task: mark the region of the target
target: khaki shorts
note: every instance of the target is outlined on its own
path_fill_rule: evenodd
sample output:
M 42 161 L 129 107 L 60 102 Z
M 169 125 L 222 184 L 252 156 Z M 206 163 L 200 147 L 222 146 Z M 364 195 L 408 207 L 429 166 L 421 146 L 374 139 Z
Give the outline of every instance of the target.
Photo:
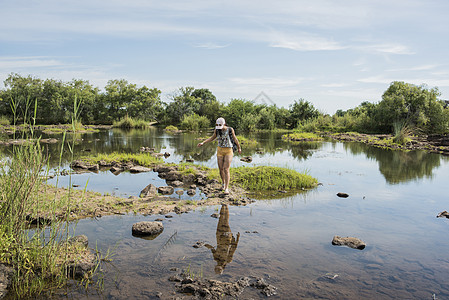
M 217 156 L 225 156 L 229 155 L 233 156 L 233 151 L 231 147 L 217 147 Z

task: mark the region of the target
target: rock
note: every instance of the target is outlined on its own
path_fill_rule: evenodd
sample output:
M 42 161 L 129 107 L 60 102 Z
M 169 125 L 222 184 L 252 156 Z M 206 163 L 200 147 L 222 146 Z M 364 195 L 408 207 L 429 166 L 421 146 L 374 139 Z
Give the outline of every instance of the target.
M 178 190 L 174 192 L 176 193 L 176 194 L 180 196 L 184 194 L 184 191 L 182 190 Z
M 205 243 L 201 241 L 198 241 L 191 247 L 196 248 L 200 248 L 204 246 L 205 244 Z
M 182 175 L 177 171 L 171 171 L 167 173 L 165 173 L 165 177 L 164 178 L 168 181 L 182 180 Z
M 87 163 L 84 162 L 80 160 L 77 160 L 73 161 L 70 165 L 70 167 L 73 169 L 83 169 L 87 170 L 88 168 L 88 167 Z
M 191 189 L 195 189 L 198 187 L 194 184 L 191 184 L 189 188 Z
M 174 190 L 175 189 L 171 186 L 162 186 L 164 187 L 159 187 L 158 190 L 159 193 L 164 195 L 168 195 L 173 194 Z
M 261 289 L 261 293 L 268 297 L 277 294 L 276 289 L 274 286 L 267 284 L 263 278 L 259 278 L 254 282 L 249 285 L 258 289 Z
M 97 164 L 93 164 L 95 165 L 90 165 L 88 168 L 89 171 L 93 171 L 95 172 L 99 171 L 99 165 Z
M 157 235 L 161 233 L 163 231 L 164 227 L 162 223 L 160 222 L 141 221 L 132 225 L 132 233 L 133 235 L 142 236 L 148 236 Z
M 194 161 L 194 159 L 190 158 L 186 159 L 186 163 L 187 162 L 193 163 Z
M 170 186 L 177 187 L 184 185 L 182 184 L 184 183 L 178 180 L 170 181 L 166 180 L 168 185 Z
M 349 197 L 349 194 L 345 193 L 342 193 L 341 192 L 337 193 L 337 195 L 338 197 L 345 198 Z
M 54 138 L 50 138 L 46 139 L 41 139 L 40 142 L 46 144 L 53 144 L 58 142 L 58 140 Z
M 132 173 L 136 173 L 149 172 L 153 170 L 150 168 L 145 167 L 141 166 L 133 166 L 128 170 Z
M 170 153 L 166 152 L 162 155 L 166 158 L 170 156 Z
M 214 218 L 219 218 L 219 214 L 218 213 L 214 213 L 210 216 Z
M 357 238 L 351 237 L 346 237 L 334 236 L 332 241 L 332 245 L 342 246 L 340 245 L 342 245 L 350 247 L 350 248 L 362 250 L 366 247 L 366 244 L 364 242 Z
M 170 166 L 162 165 L 158 165 L 160 166 L 156 166 L 153 170 L 158 173 L 167 173 L 171 171 L 176 171 L 177 169 L 177 167 L 175 166 Z
M 149 184 L 141 191 L 139 196 L 140 198 L 144 198 L 153 197 L 157 195 L 158 191 L 158 189 L 153 184 Z
M 86 235 L 77 235 L 79 236 L 75 236 L 68 239 L 68 243 L 71 244 L 80 244 L 84 246 L 86 249 L 88 246 L 88 239 Z
M 187 195 L 192 196 L 194 196 L 196 194 L 196 190 L 194 189 L 191 189 L 187 190 Z
M 68 274 L 72 277 L 76 279 L 80 278 L 84 278 L 86 274 L 87 274 L 92 270 L 93 270 L 96 265 L 96 256 L 87 249 L 84 251 L 86 251 L 81 257 L 69 262 L 68 267 Z
M 13 275 L 13 269 L 10 267 L 6 265 L 2 264 L 0 264 L 0 299 L 4 298 L 6 295 L 8 291 L 9 290 L 7 290 L 11 282 L 11 279 Z
M 241 161 L 249 163 L 252 162 L 252 157 L 250 156 L 247 156 L 243 157 L 240 159 Z
M 115 174 L 124 171 L 124 168 L 120 166 L 116 165 L 115 165 L 111 167 L 110 170 L 111 172 Z
M 99 162 L 99 166 L 102 167 L 108 167 L 112 166 L 112 164 L 107 162 L 103 160 L 100 160 Z
M 195 175 L 193 174 L 187 174 L 182 176 L 182 181 L 187 184 L 191 184 L 191 183 L 195 182 Z
M 440 212 L 437 216 L 437 218 L 439 218 L 444 217 L 449 218 L 449 213 L 446 211 L 442 211 L 444 212 Z

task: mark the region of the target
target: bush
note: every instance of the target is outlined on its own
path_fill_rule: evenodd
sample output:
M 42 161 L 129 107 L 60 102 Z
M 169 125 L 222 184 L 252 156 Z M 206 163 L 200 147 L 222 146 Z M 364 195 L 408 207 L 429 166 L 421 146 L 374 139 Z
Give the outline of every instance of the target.
M 181 123 L 181 128 L 187 130 L 195 131 L 199 131 L 200 129 L 204 129 L 209 127 L 210 125 L 210 121 L 204 116 L 200 116 L 194 113 L 195 114 L 187 115 L 189 116 L 184 116 Z
M 113 122 L 113 127 L 122 128 L 145 128 L 151 125 L 146 121 L 141 119 L 134 120 L 136 119 L 134 119 L 130 117 L 126 116 L 119 121 L 118 122 L 116 121 Z

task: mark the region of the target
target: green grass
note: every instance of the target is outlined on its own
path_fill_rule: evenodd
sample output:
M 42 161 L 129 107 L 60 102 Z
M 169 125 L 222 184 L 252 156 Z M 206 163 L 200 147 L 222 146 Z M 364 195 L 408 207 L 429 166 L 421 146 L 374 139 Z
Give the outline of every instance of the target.
M 150 167 L 156 164 L 159 164 L 163 162 L 162 158 L 155 157 L 148 153 L 126 153 L 112 152 L 114 153 L 105 154 L 101 153 L 94 156 L 85 156 L 80 159 L 89 163 L 97 163 L 101 161 L 105 161 L 106 163 L 121 162 L 119 163 L 126 162 L 133 162 L 141 166 Z
M 254 139 L 250 139 L 240 135 L 238 135 L 236 136 L 241 146 L 243 146 L 247 148 L 258 147 L 259 143 Z
M 171 132 L 177 132 L 178 130 L 178 128 L 176 126 L 170 125 L 166 127 L 165 130 Z
M 293 132 L 295 133 L 290 133 L 282 136 L 283 139 L 294 141 L 318 141 L 323 140 L 323 138 L 314 133 L 308 132 Z
M 130 117 L 126 116 L 125 117 L 118 121 L 114 121 L 113 123 L 113 127 L 118 128 L 129 128 L 127 129 L 134 128 L 138 128 L 142 129 L 150 126 L 150 122 L 140 119 L 134 119 Z
M 258 166 L 256 167 L 245 167 L 231 168 L 231 183 L 236 184 L 247 190 L 256 191 L 285 190 L 295 190 L 312 188 L 316 186 L 318 182 L 317 180 L 309 175 L 300 173 L 291 169 L 268 166 Z M 209 172 L 209 178 L 219 179 L 219 174 L 218 169 L 211 169 Z

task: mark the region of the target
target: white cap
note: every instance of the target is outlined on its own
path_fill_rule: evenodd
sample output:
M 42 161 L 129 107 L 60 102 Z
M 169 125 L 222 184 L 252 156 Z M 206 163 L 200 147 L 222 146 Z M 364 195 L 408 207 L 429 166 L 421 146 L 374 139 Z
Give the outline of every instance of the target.
M 216 125 L 215 129 L 222 129 L 225 123 L 225 119 L 221 117 L 216 120 Z

